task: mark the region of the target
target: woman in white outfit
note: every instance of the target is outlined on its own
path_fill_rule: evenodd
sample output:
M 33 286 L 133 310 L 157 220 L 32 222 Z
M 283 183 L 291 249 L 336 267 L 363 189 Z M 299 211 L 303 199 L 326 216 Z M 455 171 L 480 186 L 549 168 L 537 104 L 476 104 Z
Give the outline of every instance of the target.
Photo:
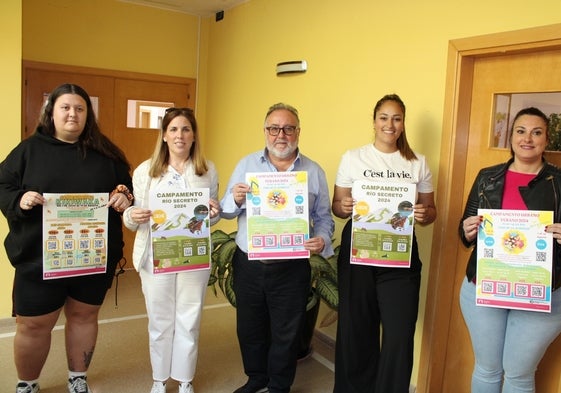
M 135 203 L 124 212 L 124 224 L 136 233 L 133 254 L 133 262 L 136 269 L 140 274 L 147 308 L 150 354 L 154 382 L 150 393 L 166 393 L 166 381 L 171 378 L 179 382 L 179 393 L 193 393 L 192 381 L 196 367 L 200 321 L 210 270 L 198 270 L 167 274 L 153 274 L 154 267 L 151 244 L 150 218 L 152 214 L 149 204 L 149 190 L 186 190 L 196 188 L 208 188 L 210 192 L 209 213 L 211 226 L 219 220 L 218 186 L 218 177 L 214 164 L 204 158 L 199 140 L 196 121 L 193 111 L 188 108 L 168 108 L 162 120 L 162 125 L 152 158 L 138 165 L 133 174 L 133 184 Z

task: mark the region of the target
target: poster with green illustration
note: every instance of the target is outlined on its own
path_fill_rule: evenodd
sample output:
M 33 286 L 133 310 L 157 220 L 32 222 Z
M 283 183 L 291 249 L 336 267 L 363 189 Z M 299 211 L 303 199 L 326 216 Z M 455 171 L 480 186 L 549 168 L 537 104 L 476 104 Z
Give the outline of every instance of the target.
M 154 274 L 176 273 L 180 271 L 210 269 L 210 231 L 209 208 L 209 188 L 204 188 L 187 190 L 165 189 L 151 190 L 149 205 L 152 212 L 150 223 Z
M 414 221 L 413 208 L 416 197 L 416 184 L 401 182 L 354 181 L 352 189 L 352 195 L 356 202 L 353 208 L 352 222 L 351 255 L 350 263 L 357 264 L 387 267 L 399 267 L 406 268 L 410 266 Z

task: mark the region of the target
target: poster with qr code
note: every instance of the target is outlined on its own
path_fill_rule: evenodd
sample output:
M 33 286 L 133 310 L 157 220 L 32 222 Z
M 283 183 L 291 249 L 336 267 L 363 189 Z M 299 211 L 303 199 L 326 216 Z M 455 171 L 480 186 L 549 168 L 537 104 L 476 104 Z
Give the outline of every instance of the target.
M 416 198 L 416 184 L 395 182 L 354 181 L 352 189 L 353 198 L 356 202 L 353 207 L 350 263 L 375 266 L 409 268 L 410 264 L 414 222 L 413 208 Z
M 71 194 L 43 193 L 43 197 L 47 199 L 43 206 L 43 280 L 105 273 L 107 262 L 107 233 L 108 211 L 106 206 L 109 198 L 108 193 L 89 193 Z
M 164 189 L 150 190 L 149 197 L 149 206 L 152 211 L 150 222 L 152 249 L 153 271 L 155 275 L 210 269 L 211 252 L 210 247 L 210 231 L 209 200 L 210 190 L 206 188 L 194 188 L 192 189 Z
M 476 304 L 480 306 L 523 310 L 541 312 L 551 312 L 551 301 L 553 238 L 551 233 L 545 232 L 545 227 L 553 223 L 553 211 L 547 211 L 485 209 L 479 209 L 478 213 L 483 219 L 478 229 L 477 242 Z
M 252 188 L 246 196 L 246 206 L 248 237 L 248 259 L 253 260 L 308 258 L 310 254 L 304 247 L 304 241 L 309 238 L 308 192 L 307 171 L 296 171 L 292 172 L 246 173 L 246 182 Z

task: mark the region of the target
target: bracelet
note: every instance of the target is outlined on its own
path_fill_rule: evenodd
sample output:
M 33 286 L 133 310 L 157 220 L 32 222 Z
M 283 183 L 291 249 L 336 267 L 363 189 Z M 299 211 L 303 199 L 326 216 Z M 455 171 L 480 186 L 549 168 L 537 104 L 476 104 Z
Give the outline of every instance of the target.
M 117 193 L 121 193 L 126 196 L 128 200 L 132 203 L 133 199 L 134 201 L 134 197 L 132 194 L 129 190 L 127 186 L 120 184 L 118 185 L 117 185 L 115 189 L 110 193 L 109 198 L 110 199 Z

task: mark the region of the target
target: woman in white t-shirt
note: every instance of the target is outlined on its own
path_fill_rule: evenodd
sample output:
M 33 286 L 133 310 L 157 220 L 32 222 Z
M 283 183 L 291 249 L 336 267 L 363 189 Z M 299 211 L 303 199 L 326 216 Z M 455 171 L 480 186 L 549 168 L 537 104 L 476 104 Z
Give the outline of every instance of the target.
M 338 260 L 339 308 L 336 348 L 334 393 L 408 393 L 413 361 L 414 334 L 418 311 L 421 265 L 415 235 L 411 246 L 411 262 L 409 267 L 384 267 L 350 264 L 352 220 L 348 220 L 342 233 L 341 246 Z M 414 222 L 423 225 L 428 225 L 437 219 L 431 173 L 424 156 L 414 153 L 407 141 L 405 130 L 405 105 L 398 95 L 393 94 L 385 96 L 377 102 L 373 114 L 375 138 L 373 143 L 346 152 L 342 157 L 337 174 L 332 205 L 333 213 L 340 218 L 350 218 L 353 212 L 352 186 L 355 181 L 382 181 L 415 184 L 417 191 L 417 200 L 413 207 Z

